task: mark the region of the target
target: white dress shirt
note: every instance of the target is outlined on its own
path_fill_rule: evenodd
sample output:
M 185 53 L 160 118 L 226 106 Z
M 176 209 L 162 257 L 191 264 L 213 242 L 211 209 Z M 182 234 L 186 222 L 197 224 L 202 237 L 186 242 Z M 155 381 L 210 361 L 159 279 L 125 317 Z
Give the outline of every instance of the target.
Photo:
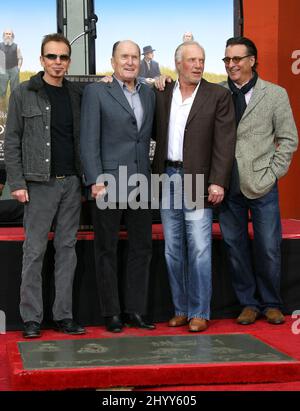
M 171 107 L 169 123 L 168 132 L 168 155 L 167 159 L 173 161 L 183 161 L 183 148 L 185 128 L 188 117 L 197 92 L 200 84 L 200 81 L 198 84 L 192 95 L 184 101 L 182 101 L 182 94 L 181 94 L 179 82 L 177 81 L 174 87 Z

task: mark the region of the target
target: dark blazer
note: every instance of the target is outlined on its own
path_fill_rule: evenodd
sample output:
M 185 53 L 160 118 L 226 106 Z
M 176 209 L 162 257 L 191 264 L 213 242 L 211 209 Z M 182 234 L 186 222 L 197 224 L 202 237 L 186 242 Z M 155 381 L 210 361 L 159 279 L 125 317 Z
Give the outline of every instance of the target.
M 191 109 L 186 125 L 184 137 L 183 154 L 183 159 L 184 173 L 193 175 L 193 198 L 195 198 L 195 174 L 204 174 L 205 190 L 206 196 L 209 184 L 216 184 L 225 188 L 228 188 L 234 156 L 236 137 L 236 130 L 235 115 L 231 95 L 229 92 L 219 85 L 207 82 L 206 80 L 202 79 Z M 167 157 L 168 143 L 168 126 L 174 86 L 175 82 L 167 83 L 165 91 L 156 91 L 156 110 L 153 139 L 156 139 L 156 148 L 153 163 L 153 172 L 159 174 L 164 172 Z
M 147 64 L 145 60 L 143 59 L 140 64 L 140 66 L 139 77 L 146 78 L 154 78 L 158 76 L 160 76 L 160 71 L 158 62 L 157 62 L 153 60 L 150 63 L 150 71 Z
M 114 78 L 112 83 L 94 83 L 86 86 L 83 92 L 81 122 L 81 156 L 83 165 L 85 184 L 90 185 L 96 183 L 98 176 L 104 173 L 112 174 L 115 178 L 118 192 L 119 188 L 119 179 L 125 177 L 118 174 L 119 166 L 127 166 L 128 179 L 132 174 L 142 173 L 150 182 L 150 175 L 151 169 L 149 155 L 149 150 L 155 104 L 155 96 L 153 91 L 147 86 L 142 83 L 139 93 L 144 112 L 143 122 L 140 130 L 138 131 L 137 124 L 134 113 L 129 104 L 118 82 Z

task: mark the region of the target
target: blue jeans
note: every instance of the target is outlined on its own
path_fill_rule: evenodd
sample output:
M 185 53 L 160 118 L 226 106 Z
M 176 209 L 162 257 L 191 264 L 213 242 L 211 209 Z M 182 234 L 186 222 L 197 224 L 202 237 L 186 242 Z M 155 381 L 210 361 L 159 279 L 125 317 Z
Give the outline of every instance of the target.
M 173 302 L 175 310 L 175 315 L 185 315 L 189 319 L 196 318 L 210 319 L 210 305 L 212 289 L 211 282 L 211 261 L 212 239 L 212 209 L 189 210 L 185 207 L 183 197 L 183 178 L 176 183 L 171 185 L 169 194 L 163 191 L 161 205 L 161 216 L 163 225 L 165 241 L 165 254 Z M 171 167 L 167 167 L 165 172 L 170 176 L 177 174 L 183 177 L 183 169 L 179 169 Z M 163 203 L 166 196 L 170 197 L 170 206 L 167 210 L 163 208 Z M 180 209 L 175 209 L 174 204 L 178 199 L 182 201 Z
M 280 296 L 281 258 L 281 224 L 277 184 L 275 184 L 271 191 L 262 197 L 255 199 L 248 199 L 240 192 L 229 192 L 222 205 L 219 216 L 220 225 L 228 256 L 230 270 L 236 295 L 242 306 L 249 306 L 259 311 L 263 311 L 269 307 L 281 308 L 282 302 Z M 248 213 L 250 209 L 254 233 L 253 247 L 254 258 L 253 260 L 248 233 Z

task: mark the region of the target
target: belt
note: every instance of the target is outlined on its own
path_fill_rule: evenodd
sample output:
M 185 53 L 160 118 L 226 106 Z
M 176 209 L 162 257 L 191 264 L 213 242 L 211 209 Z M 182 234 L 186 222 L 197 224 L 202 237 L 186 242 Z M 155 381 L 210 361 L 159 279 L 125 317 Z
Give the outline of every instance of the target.
M 181 161 L 176 161 L 166 160 L 165 163 L 166 166 L 177 168 L 183 168 L 183 162 Z

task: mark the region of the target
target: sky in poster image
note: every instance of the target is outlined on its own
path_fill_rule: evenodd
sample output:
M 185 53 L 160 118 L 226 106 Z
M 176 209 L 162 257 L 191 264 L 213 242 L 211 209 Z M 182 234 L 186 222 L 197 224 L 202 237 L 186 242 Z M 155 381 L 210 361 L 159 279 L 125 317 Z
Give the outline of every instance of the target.
M 155 59 L 162 65 L 174 69 L 174 50 L 181 43 L 183 32 L 192 31 L 195 38 L 206 49 L 206 72 L 225 73 L 223 63 L 221 59 L 224 55 L 225 40 L 233 35 L 233 0 L 205 0 L 175 1 L 151 0 L 151 2 L 117 0 L 110 2 L 95 0 L 95 11 L 99 19 L 97 26 L 98 37 L 96 41 L 96 50 L 97 72 L 110 70 L 111 49 L 114 42 L 121 39 L 132 39 L 142 47 L 150 44 L 155 50 Z M 0 31 L 11 27 L 15 33 L 15 40 L 22 50 L 24 59 L 23 70 L 38 71 L 40 67 L 39 60 L 41 38 L 46 34 L 56 32 L 56 0 L 2 0 L 0 8 Z

